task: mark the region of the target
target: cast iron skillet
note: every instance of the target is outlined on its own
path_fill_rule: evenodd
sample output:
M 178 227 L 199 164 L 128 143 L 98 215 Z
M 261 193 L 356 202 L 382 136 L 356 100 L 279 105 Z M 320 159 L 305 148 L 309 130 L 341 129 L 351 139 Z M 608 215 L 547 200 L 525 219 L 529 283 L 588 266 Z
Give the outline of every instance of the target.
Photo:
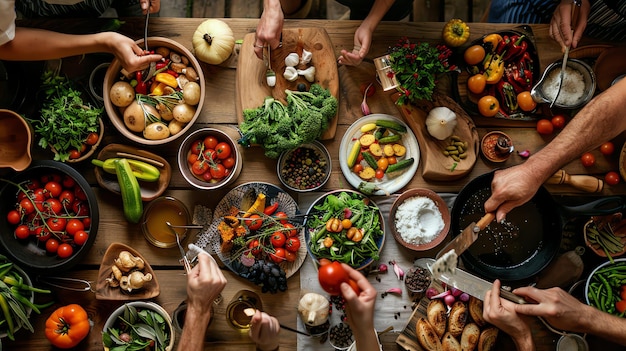
M 532 199 L 527 203 L 511 211 L 507 216 L 508 226 L 493 221 L 485 230 L 481 231 L 477 240 L 461 257 L 466 268 L 486 278 L 508 281 L 517 281 L 526 279 L 535 275 L 548 265 L 558 252 L 562 236 L 563 217 L 575 215 L 596 215 L 614 213 L 624 209 L 624 200 L 620 197 L 608 197 L 575 207 L 558 206 L 544 186 L 540 188 Z M 456 237 L 470 222 L 479 220 L 484 214 L 484 204 L 491 194 L 491 182 L 493 178 L 493 171 L 473 179 L 463 188 L 455 200 L 452 211 L 451 236 Z
M 99 214 L 97 201 L 92 189 L 80 173 L 71 167 L 63 163 L 49 160 L 32 161 L 30 167 L 10 178 L 11 182 L 16 183 L 54 173 L 62 175 L 67 174 L 73 178 L 86 194 L 90 212 L 91 221 L 89 234 L 87 242 L 81 246 L 75 247 L 73 255 L 66 259 L 62 259 L 46 252 L 45 243 L 38 243 L 31 238 L 24 240 L 19 240 L 15 238 L 13 233 L 15 228 L 6 221 L 6 216 L 9 211 L 15 208 L 18 188 L 8 183 L 0 182 L 0 216 L 4 216 L 5 220 L 0 221 L 0 251 L 25 270 L 41 275 L 55 272 L 64 272 L 81 261 L 84 256 L 88 253 L 96 238 L 99 221 Z

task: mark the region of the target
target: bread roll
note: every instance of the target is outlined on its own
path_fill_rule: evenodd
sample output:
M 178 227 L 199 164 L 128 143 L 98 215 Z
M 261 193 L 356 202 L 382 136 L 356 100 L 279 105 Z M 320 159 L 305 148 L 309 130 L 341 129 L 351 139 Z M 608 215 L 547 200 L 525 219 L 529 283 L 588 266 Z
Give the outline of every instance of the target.
M 447 319 L 447 310 L 443 301 L 439 299 L 432 299 L 427 308 L 426 313 L 427 319 L 435 331 L 438 337 L 441 338 L 446 331 Z
M 478 347 L 478 351 L 488 351 L 495 350 L 495 345 L 497 338 L 499 330 L 495 327 L 488 327 L 481 332 L 479 339 Z
M 479 326 L 481 327 L 486 325 L 487 324 L 483 317 L 483 301 L 473 296 L 470 296 L 469 303 L 469 312 L 473 321 Z
M 416 324 L 416 333 L 419 344 L 427 351 L 443 351 L 441 342 L 439 338 L 434 330 L 427 320 L 420 316 Z
M 453 336 L 449 333 L 445 333 L 443 337 L 441 342 L 443 351 L 461 351 L 461 346 L 455 337 Z
M 460 337 L 467 322 L 468 314 L 468 309 L 464 302 L 456 301 L 452 306 L 449 314 L 447 331 L 452 334 L 455 338 Z
M 471 351 L 475 350 L 479 340 L 480 334 L 480 329 L 477 324 L 473 323 L 468 323 L 463 330 L 461 337 L 461 343 L 460 341 L 462 351 Z

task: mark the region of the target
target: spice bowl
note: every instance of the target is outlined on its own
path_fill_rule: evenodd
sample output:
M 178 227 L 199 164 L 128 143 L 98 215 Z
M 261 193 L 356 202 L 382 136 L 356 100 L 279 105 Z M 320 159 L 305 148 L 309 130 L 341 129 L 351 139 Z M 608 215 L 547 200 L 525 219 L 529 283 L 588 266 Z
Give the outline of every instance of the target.
M 444 240 L 448 233 L 450 226 L 450 212 L 448 207 L 444 200 L 437 194 L 433 190 L 417 188 L 408 190 L 403 193 L 396 199 L 392 205 L 389 216 L 390 227 L 393 235 L 397 242 L 406 248 L 415 251 L 423 251 L 431 249 L 438 245 Z
M 511 154 L 513 153 L 514 147 L 512 140 L 508 135 L 500 131 L 491 131 L 484 135 L 481 141 L 480 148 L 481 146 L 481 153 L 486 160 L 495 163 L 501 163 L 507 161 Z
M 283 152 L 280 156 L 277 165 L 277 174 L 282 184 L 290 190 L 298 192 L 307 192 L 317 190 L 324 186 L 329 179 L 331 174 L 332 164 L 330 154 L 326 147 L 318 141 L 305 144 L 293 150 Z
M 185 228 L 170 228 L 167 224 L 168 221 L 172 225 L 179 226 L 183 226 L 191 223 L 191 216 L 185 204 L 173 197 L 169 196 L 164 196 L 151 201 L 145 208 L 141 222 L 141 228 L 146 239 L 155 246 L 163 248 L 171 248 L 177 246 L 176 237 L 172 231 L 176 231 L 182 242 L 186 237 L 189 230 Z
M 424 293 L 430 285 L 432 280 L 430 272 L 426 268 L 418 267 L 413 267 L 406 274 L 404 279 L 407 290 L 412 294 L 417 294 Z
M 350 327 L 347 323 L 341 322 L 334 325 L 329 329 L 329 334 L 328 339 L 331 346 L 333 346 L 335 350 L 348 350 L 353 343 L 353 335 L 352 331 Z
M 531 95 L 534 101 L 538 103 L 551 103 L 556 99 L 552 107 L 567 109 L 577 109 L 582 107 L 590 101 L 595 93 L 596 85 L 596 77 L 591 67 L 583 61 L 578 59 L 569 59 L 566 64 L 566 68 L 563 80 L 563 85 L 557 98 L 557 93 L 559 89 L 560 75 L 562 65 L 562 61 L 557 61 L 547 66 L 541 78 L 531 90 Z M 582 85 L 578 83 L 582 81 Z

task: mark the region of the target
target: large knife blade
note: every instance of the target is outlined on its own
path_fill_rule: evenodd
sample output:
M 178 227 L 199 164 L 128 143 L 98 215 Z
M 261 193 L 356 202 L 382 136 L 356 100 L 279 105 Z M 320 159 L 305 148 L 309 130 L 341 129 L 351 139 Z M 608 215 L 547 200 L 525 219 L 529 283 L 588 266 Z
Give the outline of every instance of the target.
M 495 213 L 489 212 L 482 217 L 478 222 L 473 222 L 464 229 L 460 234 L 447 244 L 439 252 L 436 256 L 437 259 L 451 250 L 455 250 L 457 256 L 459 256 L 477 240 L 479 232 L 487 227 L 495 218 Z

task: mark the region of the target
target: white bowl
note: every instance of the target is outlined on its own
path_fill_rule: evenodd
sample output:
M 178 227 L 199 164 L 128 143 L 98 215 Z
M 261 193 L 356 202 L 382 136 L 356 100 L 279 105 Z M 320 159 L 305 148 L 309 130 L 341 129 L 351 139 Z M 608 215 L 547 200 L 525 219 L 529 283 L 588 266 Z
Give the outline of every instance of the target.
M 161 315 L 164 319 L 168 327 L 170 340 L 168 344 L 165 349 L 167 351 L 173 350 L 175 339 L 175 332 L 172 323 L 172 321 L 167 311 L 157 304 L 152 302 L 134 301 L 125 304 L 117 308 L 109 317 L 106 321 L 103 328 L 103 333 L 114 325 L 118 317 L 123 314 L 127 306 L 132 306 L 137 309 L 149 309 L 156 312 Z M 105 351 L 109 351 L 109 347 L 103 346 Z

